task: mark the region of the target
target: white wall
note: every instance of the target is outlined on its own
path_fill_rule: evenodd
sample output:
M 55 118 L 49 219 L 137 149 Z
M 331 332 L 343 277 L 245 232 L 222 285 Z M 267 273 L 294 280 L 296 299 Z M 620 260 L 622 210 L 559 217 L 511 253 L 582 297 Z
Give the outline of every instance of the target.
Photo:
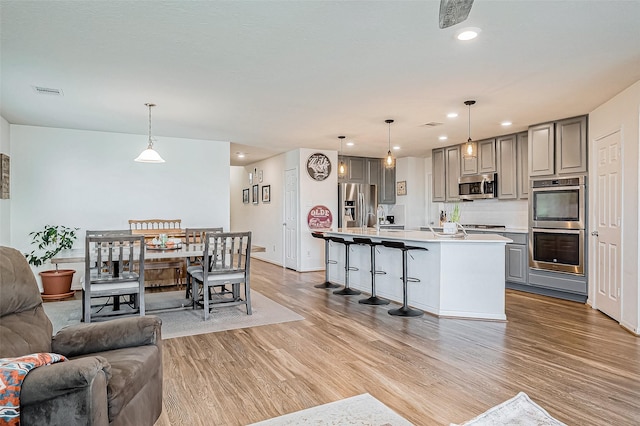
M 74 247 L 83 248 L 85 242 L 82 237 L 87 229 L 128 229 L 128 219 L 167 218 L 180 218 L 184 227 L 221 226 L 229 230 L 229 142 L 222 142 L 160 137 L 154 146 L 167 162 L 163 164 L 151 164 L 137 163 L 132 160 L 146 147 L 147 138 L 143 135 L 118 134 L 102 132 L 11 125 L 12 196 L 11 201 L 11 244 L 22 251 L 30 250 L 29 232 L 39 229 L 46 224 L 57 224 L 80 228 L 80 236 Z
M 622 315 L 621 324 L 636 333 L 640 333 L 640 283 L 639 279 L 640 261 L 638 242 L 640 238 L 640 216 L 638 187 L 640 189 L 640 157 L 639 153 L 640 139 L 640 80 L 627 89 L 593 111 L 589 115 L 589 133 L 590 153 L 594 153 L 596 140 L 617 130 L 621 130 L 623 150 L 621 157 L 623 161 L 622 220 L 623 224 L 622 249 Z M 590 299 L 595 299 L 595 287 L 590 285 Z M 592 252 L 590 253 L 590 264 L 595 265 Z
M 299 228 L 300 232 L 299 257 L 299 271 L 304 272 L 324 269 L 324 241 L 311 237 L 311 231 L 308 227 L 307 218 L 309 212 L 315 205 L 322 205 L 328 207 L 333 217 L 333 229 L 337 229 L 338 213 L 338 187 L 337 170 L 338 160 L 337 151 L 300 149 L 298 158 L 299 182 Z M 309 156 L 317 152 L 325 154 L 331 160 L 332 170 L 330 176 L 322 181 L 314 181 L 306 171 L 306 163 Z
M 298 171 L 298 243 L 296 248 L 298 272 L 324 270 L 324 246 L 322 241 L 312 238 L 307 225 L 307 214 L 314 205 L 325 205 L 330 209 L 334 218 L 334 229 L 337 225 L 337 151 L 329 151 L 305 149 L 299 149 L 242 167 L 231 167 L 231 229 L 235 231 L 251 230 L 254 244 L 266 247 L 266 253 L 255 253 L 254 257 L 279 265 L 284 265 L 284 242 L 283 233 L 284 213 L 285 171 L 294 169 Z M 248 181 L 250 172 L 258 172 L 263 170 L 263 182 L 259 184 L 260 194 L 263 185 L 271 185 L 271 203 L 242 204 L 242 188 L 252 188 Z M 323 181 L 318 182 L 311 179 L 306 171 L 306 162 L 308 157 L 315 152 L 321 152 L 328 156 L 333 166 L 331 175 Z
M 396 195 L 396 205 L 388 211 L 388 214 L 394 214 L 396 223 L 405 225 L 405 229 L 416 229 L 427 224 L 428 220 L 427 216 L 425 199 L 426 195 L 425 178 L 425 163 L 424 158 L 408 157 L 396 159 L 396 182 L 406 181 L 406 185 L 407 195 Z M 399 219 L 399 215 L 405 216 Z
M 231 231 L 252 231 L 252 243 L 267 248 L 265 253 L 254 253 L 252 256 L 282 266 L 283 256 L 283 243 L 282 230 L 284 198 L 284 181 L 285 155 L 281 154 L 259 162 L 253 163 L 245 167 L 231 167 Z M 270 186 L 271 199 L 269 203 L 262 203 L 262 188 L 265 184 Z M 256 204 L 252 203 L 252 185 L 258 185 L 259 202 Z M 258 176 L 254 176 L 253 183 L 249 183 L 249 173 L 258 172 L 262 171 L 263 181 L 259 182 Z M 242 189 L 249 189 L 249 204 L 242 203 Z
M 0 199 L 0 245 L 11 246 L 10 227 L 11 229 L 11 216 L 10 212 L 11 198 L 7 199 Z M 10 124 L 2 117 L 0 117 L 0 153 L 10 155 Z M 11 193 L 9 197 L 13 197 Z M 10 171 L 12 173 L 11 168 Z

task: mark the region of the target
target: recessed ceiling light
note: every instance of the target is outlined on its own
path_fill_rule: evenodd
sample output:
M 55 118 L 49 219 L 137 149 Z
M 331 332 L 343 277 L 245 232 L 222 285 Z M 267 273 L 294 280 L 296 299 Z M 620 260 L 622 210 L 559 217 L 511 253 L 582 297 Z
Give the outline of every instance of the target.
M 402 148 L 399 146 L 394 146 L 393 149 L 395 150 L 399 150 Z
M 512 122 L 510 121 L 503 121 L 501 124 L 501 125 L 506 127 L 507 126 L 511 126 L 512 124 Z
M 237 152 L 236 154 L 238 158 L 245 158 L 245 154 L 241 152 Z
M 447 116 L 449 118 L 456 118 L 458 115 L 458 113 L 454 112 L 450 112 L 452 113 L 448 113 Z
M 448 137 L 444 135 L 440 136 L 439 135 L 439 140 L 444 141 L 448 139 Z
M 480 28 L 472 27 L 467 27 L 469 28 L 464 28 L 459 31 L 455 34 L 457 39 L 462 41 L 466 41 L 474 39 L 478 36 L 481 31 L 481 29 Z
M 353 141 L 349 141 L 345 144 L 348 146 L 354 146 L 354 142 Z

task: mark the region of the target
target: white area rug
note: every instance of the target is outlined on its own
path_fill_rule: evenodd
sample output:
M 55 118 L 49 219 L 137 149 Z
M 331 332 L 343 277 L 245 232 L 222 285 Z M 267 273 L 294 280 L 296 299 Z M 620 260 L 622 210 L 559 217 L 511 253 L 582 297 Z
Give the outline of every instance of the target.
M 160 317 L 163 321 L 162 334 L 163 339 L 192 335 L 203 334 L 220 331 L 302 320 L 302 316 L 255 291 L 251 290 L 252 315 L 247 315 L 245 306 L 224 307 L 213 309 L 208 320 L 204 322 L 203 309 L 193 309 L 159 312 L 146 312 Z M 43 304 L 45 311 L 53 323 L 54 333 L 66 326 L 80 323 L 82 307 L 80 299 L 70 301 L 48 302 Z M 184 291 L 166 292 L 145 294 L 145 305 L 147 310 L 156 309 L 164 309 L 176 306 L 190 306 L 190 300 L 184 299 Z
M 530 399 L 524 392 L 520 392 L 514 397 L 490 409 L 484 413 L 471 420 L 460 425 L 451 424 L 451 426 L 495 426 L 501 425 L 520 426 L 566 426 L 565 424 L 552 417 L 541 407 Z
M 338 425 L 365 426 L 411 426 L 412 424 L 385 405 L 367 393 L 292 413 L 260 422 L 249 426 L 315 425 L 313 426 Z

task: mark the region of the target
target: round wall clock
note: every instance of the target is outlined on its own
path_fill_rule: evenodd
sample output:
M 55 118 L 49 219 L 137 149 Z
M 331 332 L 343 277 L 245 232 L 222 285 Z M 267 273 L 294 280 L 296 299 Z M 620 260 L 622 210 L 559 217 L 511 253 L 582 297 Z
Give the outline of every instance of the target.
M 314 153 L 307 158 L 306 168 L 308 173 L 311 178 L 317 181 L 322 181 L 326 179 L 330 175 L 331 171 L 331 163 L 329 159 L 325 154 L 321 153 Z

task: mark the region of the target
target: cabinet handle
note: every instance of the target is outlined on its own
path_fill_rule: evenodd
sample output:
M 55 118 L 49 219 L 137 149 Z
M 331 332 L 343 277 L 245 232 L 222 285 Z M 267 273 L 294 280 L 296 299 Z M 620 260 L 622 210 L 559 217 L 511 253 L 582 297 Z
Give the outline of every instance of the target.
M 597 236 L 595 237 L 599 236 L 599 235 L 598 231 L 592 231 L 591 234 L 593 236 Z

